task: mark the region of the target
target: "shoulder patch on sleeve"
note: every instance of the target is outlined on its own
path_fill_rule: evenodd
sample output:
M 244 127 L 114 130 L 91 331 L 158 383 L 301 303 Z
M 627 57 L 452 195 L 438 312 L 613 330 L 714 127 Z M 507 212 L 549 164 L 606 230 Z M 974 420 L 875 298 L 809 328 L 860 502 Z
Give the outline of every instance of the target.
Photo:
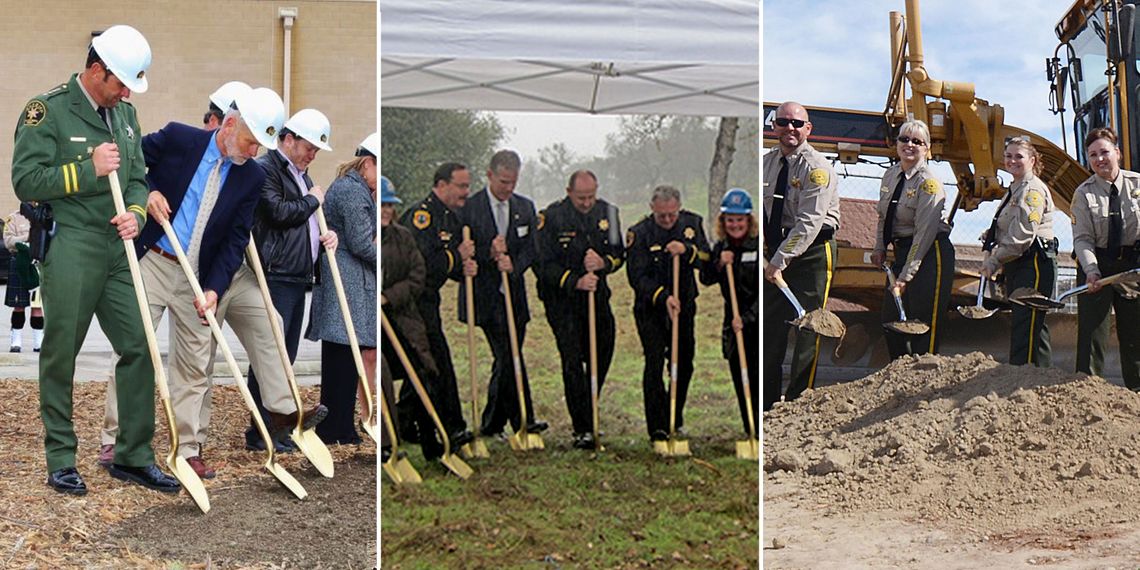
M 820 186 L 826 186 L 829 181 L 829 174 L 825 168 L 814 168 L 809 174 L 808 179 L 814 184 Z
M 1040 192 L 1035 190 L 1031 190 L 1026 193 L 1025 199 L 1025 203 L 1029 206 L 1033 208 L 1041 206 L 1043 202 L 1043 198 Z
M 428 227 L 431 222 L 431 215 L 427 210 L 421 209 L 414 213 L 412 218 L 413 224 L 417 229 L 422 230 Z
M 24 111 L 24 119 L 23 123 L 25 126 L 34 127 L 41 123 L 46 116 L 47 110 L 46 105 L 38 99 L 34 99 L 28 103 Z
M 940 191 L 942 187 L 941 183 L 937 180 L 933 178 L 928 178 L 922 183 L 921 188 L 926 194 L 935 195 Z
M 627 231 L 626 238 L 626 247 L 627 249 L 632 247 L 635 241 L 635 232 L 631 229 Z

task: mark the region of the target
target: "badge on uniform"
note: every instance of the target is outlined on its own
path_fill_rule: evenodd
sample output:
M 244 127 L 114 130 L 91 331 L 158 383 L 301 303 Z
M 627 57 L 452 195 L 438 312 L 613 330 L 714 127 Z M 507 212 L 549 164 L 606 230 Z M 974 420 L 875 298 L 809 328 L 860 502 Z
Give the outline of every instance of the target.
M 598 228 L 602 231 L 608 231 L 609 227 L 609 223 L 608 219 L 602 218 L 598 223 Z
M 924 181 L 921 186 L 922 190 L 927 194 L 932 195 L 936 195 L 941 188 L 941 185 L 936 179 L 930 178 Z
M 134 132 L 132 127 L 129 124 L 125 126 L 125 127 L 128 137 L 128 139 L 133 140 L 134 140 Z
M 818 168 L 811 171 L 808 178 L 814 184 L 818 186 L 826 186 L 829 181 L 829 176 L 827 171 L 822 168 Z
M 789 184 L 794 188 L 800 188 L 801 184 L 801 183 L 800 179 L 796 178 L 792 178 L 794 179 L 789 180 Z
M 905 197 L 908 198 L 915 198 L 917 193 L 917 189 L 910 189 L 905 192 Z
M 695 231 L 693 227 L 686 227 L 683 232 L 684 238 L 692 240 L 695 236 Z
M 422 230 L 428 227 L 431 222 L 431 214 L 426 210 L 421 209 L 416 211 L 413 215 L 413 224 L 417 229 Z
M 47 109 L 43 102 L 36 100 L 32 100 L 26 106 L 24 114 L 24 125 L 34 127 L 41 123 L 46 116 Z

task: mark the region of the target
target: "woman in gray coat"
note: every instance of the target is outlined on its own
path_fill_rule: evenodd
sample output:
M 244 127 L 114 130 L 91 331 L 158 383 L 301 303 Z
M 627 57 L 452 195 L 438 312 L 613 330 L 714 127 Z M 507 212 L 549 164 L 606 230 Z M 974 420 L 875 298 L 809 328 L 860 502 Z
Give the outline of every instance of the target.
M 329 229 L 335 231 L 340 239 L 335 256 L 370 386 L 375 386 L 377 334 L 376 328 L 377 258 L 376 194 L 378 138 L 374 133 L 362 143 L 354 158 L 338 167 L 337 178 L 329 187 L 323 207 Z M 313 290 L 309 327 L 305 335 L 308 340 L 322 340 L 321 402 L 329 409 L 328 417 L 317 427 L 317 433 L 325 443 L 360 443 L 360 438 L 355 428 L 354 417 L 358 377 L 346 328 L 339 305 L 327 257 L 323 251 L 320 260 L 320 283 Z

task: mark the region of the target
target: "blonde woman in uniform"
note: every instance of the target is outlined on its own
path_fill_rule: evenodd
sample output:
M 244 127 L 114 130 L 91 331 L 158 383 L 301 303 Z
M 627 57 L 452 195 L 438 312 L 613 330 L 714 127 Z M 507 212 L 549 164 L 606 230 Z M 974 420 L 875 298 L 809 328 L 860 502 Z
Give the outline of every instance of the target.
M 1007 195 L 999 205 L 990 228 L 985 234 L 983 249 L 986 253 L 981 273 L 988 280 L 1000 269 L 1003 273 L 1006 292 L 1012 292 L 1022 288 L 1031 288 L 1048 297 L 1052 297 L 1057 274 L 1057 241 L 1054 236 L 1053 223 L 1054 205 L 1049 188 L 1038 177 L 1042 170 L 1040 155 L 1026 137 L 1016 137 L 1008 140 L 1004 153 L 1005 168 L 1014 178 Z M 1041 367 L 1051 367 L 1049 332 L 1045 322 L 1045 312 L 1014 304 L 1013 308 L 1009 362 L 1014 365 L 1031 364 Z
M 888 247 L 893 247 L 894 255 L 891 267 L 897 278 L 905 311 L 909 319 L 923 321 L 930 325 L 930 331 L 921 335 L 906 335 L 887 329 L 885 335 L 891 359 L 908 354 L 937 353 L 939 334 L 949 302 L 954 270 L 954 250 L 949 240 L 950 226 L 943 218 L 946 196 L 943 187 L 927 164 L 926 156 L 930 141 L 929 129 L 923 121 L 913 120 L 904 123 L 899 127 L 896 148 L 900 161 L 887 170 L 882 179 L 875 246 L 871 261 L 877 268 L 885 261 Z M 889 289 L 883 302 L 882 315 L 884 323 L 900 320 L 899 315 Z

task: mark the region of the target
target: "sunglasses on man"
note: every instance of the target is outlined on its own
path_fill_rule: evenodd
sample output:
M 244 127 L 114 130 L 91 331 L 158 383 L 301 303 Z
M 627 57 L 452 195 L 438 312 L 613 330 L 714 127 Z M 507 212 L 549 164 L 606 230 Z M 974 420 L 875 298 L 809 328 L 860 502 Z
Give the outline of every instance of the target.
M 801 128 L 808 122 L 804 120 L 785 118 L 782 117 L 774 119 L 774 124 L 781 127 L 786 127 L 790 125 L 794 128 Z

